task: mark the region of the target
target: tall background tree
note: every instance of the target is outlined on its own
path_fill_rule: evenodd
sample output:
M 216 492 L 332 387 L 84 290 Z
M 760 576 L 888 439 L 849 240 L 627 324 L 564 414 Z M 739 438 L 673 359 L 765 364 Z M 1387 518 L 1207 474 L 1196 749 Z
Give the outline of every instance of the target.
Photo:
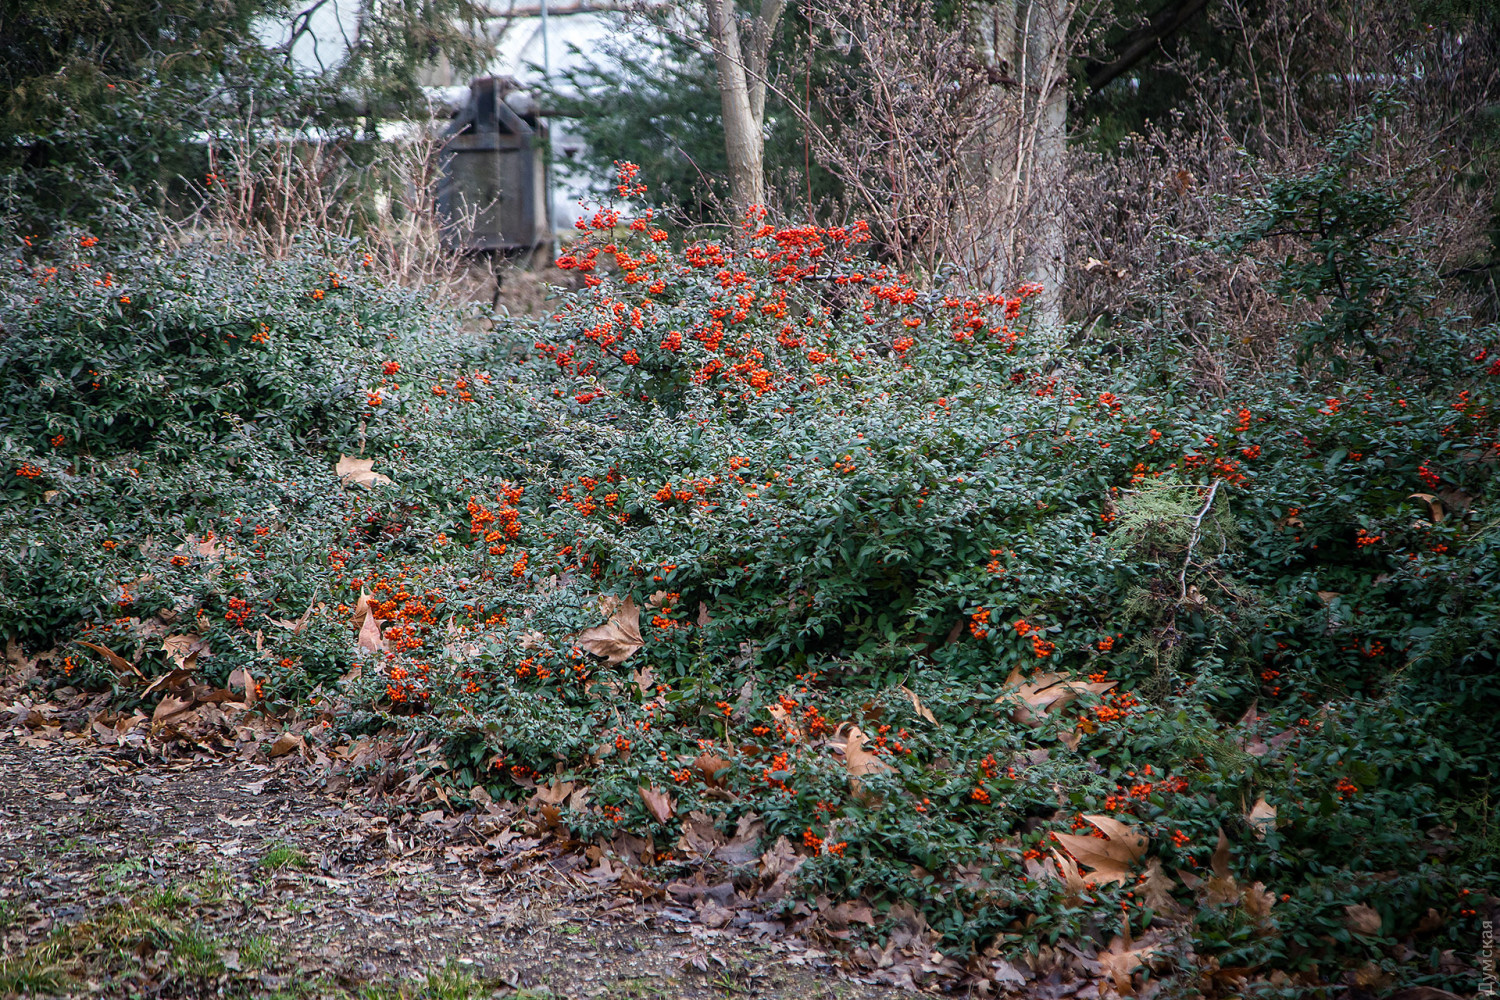
M 764 125 L 770 51 L 784 9 L 784 0 L 760 0 L 756 10 L 741 13 L 734 0 L 704 0 L 706 19 L 716 62 L 731 198 L 741 213 L 752 206 L 764 206 L 766 199 L 764 168 Z

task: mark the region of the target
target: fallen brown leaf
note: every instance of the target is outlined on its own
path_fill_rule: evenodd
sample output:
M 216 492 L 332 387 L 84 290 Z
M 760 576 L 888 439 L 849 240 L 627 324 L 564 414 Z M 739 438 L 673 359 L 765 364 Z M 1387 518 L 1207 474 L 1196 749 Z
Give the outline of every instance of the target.
M 393 481 L 387 476 L 373 472 L 374 459 L 359 459 L 343 454 L 333 470 L 345 485 L 352 483 L 368 488 L 378 484 L 388 484 Z
M 183 696 L 168 694 L 163 697 L 154 710 L 151 721 L 153 725 L 167 721 L 189 710 L 197 703 L 191 695 Z
M 377 651 L 385 649 L 386 645 L 379 623 L 373 613 L 367 613 L 360 627 L 357 643 L 359 648 L 370 651 Z
M 937 720 L 931 711 L 924 706 L 915 692 L 909 689 L 904 685 L 900 685 L 899 690 L 905 694 L 911 702 L 914 710 L 918 716 L 935 725 L 937 724 Z
M 1355 933 L 1366 936 L 1376 936 L 1381 932 L 1382 920 L 1380 913 L 1365 903 L 1345 905 L 1344 909 L 1346 914 L 1345 925 Z
M 79 644 L 91 649 L 103 656 L 109 664 L 117 670 L 127 670 L 139 677 L 144 678 L 138 669 L 132 663 L 108 648 L 85 640 L 78 640 Z
M 717 786 L 721 784 L 717 777 L 719 773 L 731 766 L 731 761 L 706 753 L 701 755 L 694 761 L 694 765 L 703 776 L 706 782 L 712 786 Z
M 1149 839 L 1112 817 L 1096 815 L 1084 815 L 1085 819 L 1110 838 L 1104 841 L 1096 837 L 1054 833 L 1053 837 L 1059 841 L 1075 859 L 1092 869 L 1088 877 L 1097 882 L 1125 882 L 1130 876 L 1131 868 L 1144 856 Z
M 675 804 L 664 791 L 654 786 L 641 786 L 638 791 L 649 812 L 658 822 L 665 823 L 673 816 Z
M 193 633 L 165 636 L 162 641 L 162 649 L 178 669 L 193 670 L 200 655 L 210 655 L 208 641 Z
M 1133 975 L 1136 969 L 1150 966 L 1153 955 L 1158 951 L 1155 935 L 1149 935 L 1140 941 L 1132 942 L 1128 936 L 1117 936 L 1112 939 L 1108 948 L 1096 954 L 1094 961 L 1099 963 L 1101 971 L 1109 977 L 1116 991 L 1124 996 L 1134 994 Z
M 1445 510 L 1442 502 L 1437 496 L 1427 493 L 1414 493 L 1408 498 L 1415 499 L 1420 499 L 1428 505 L 1433 524 L 1441 523 L 1445 517 Z
M 892 770 L 891 766 L 872 753 L 866 750 L 867 736 L 856 726 L 850 726 L 844 755 L 847 770 L 852 780 Z
M 643 641 L 639 626 L 639 609 L 631 597 L 627 597 L 612 614 L 606 624 L 586 629 L 578 635 L 577 644 L 589 652 L 602 658 L 611 665 L 620 665 L 642 647 Z
M 271 758 L 279 758 L 305 746 L 302 735 L 287 732 L 281 734 L 267 749 L 267 756 Z
M 1276 830 L 1277 818 L 1277 811 L 1275 806 L 1268 804 L 1262 795 L 1257 800 L 1246 815 L 1246 820 L 1258 838 L 1263 839 L 1270 832 Z
M 1080 870 L 1077 862 L 1057 849 L 1052 849 L 1052 853 L 1056 866 L 1056 874 L 1065 884 L 1069 900 L 1075 902 L 1087 891 L 1088 886 Z
M 228 686 L 231 691 L 238 689 L 243 692 L 244 700 L 247 705 L 253 704 L 256 699 L 256 682 L 249 668 L 241 667 L 232 671 L 228 679 Z

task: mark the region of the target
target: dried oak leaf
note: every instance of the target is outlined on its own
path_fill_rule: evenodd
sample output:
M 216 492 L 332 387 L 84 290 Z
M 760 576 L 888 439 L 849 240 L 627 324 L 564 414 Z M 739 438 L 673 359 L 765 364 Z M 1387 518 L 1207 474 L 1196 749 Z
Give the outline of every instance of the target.
M 209 655 L 209 645 L 207 640 L 193 633 L 166 636 L 162 642 L 162 648 L 177 669 L 190 670 L 195 668 L 200 655 Z
M 1117 936 L 1112 939 L 1108 948 L 1096 954 L 1095 959 L 1103 973 L 1109 977 L 1116 991 L 1122 995 L 1130 995 L 1134 993 L 1133 976 L 1136 969 L 1150 966 L 1153 957 L 1159 950 L 1156 934 L 1150 934 L 1145 938 L 1134 942 L 1127 936 Z
M 388 484 L 393 481 L 387 476 L 373 472 L 374 459 L 357 459 L 351 456 L 342 455 L 334 470 L 343 484 L 353 483 L 368 488 L 378 484 Z
M 1059 841 L 1073 857 L 1093 870 L 1088 873 L 1090 879 L 1097 882 L 1125 882 L 1130 876 L 1130 870 L 1144 856 L 1149 839 L 1112 817 L 1086 814 L 1083 818 L 1100 830 L 1110 839 L 1054 833 L 1053 837 Z
M 579 646 L 613 666 L 621 664 L 642 647 L 643 643 L 639 625 L 639 609 L 631 597 L 627 597 L 604 625 L 592 627 L 581 632 L 576 641 Z
M 153 726 L 174 720 L 194 707 L 196 701 L 190 693 L 184 696 L 180 696 L 169 694 L 165 695 L 157 705 L 151 719 Z
M 1141 887 L 1145 904 L 1154 912 L 1169 917 L 1174 917 L 1182 913 L 1182 908 L 1176 901 L 1171 894 L 1175 884 L 1171 877 L 1164 872 L 1158 860 L 1149 861 Z

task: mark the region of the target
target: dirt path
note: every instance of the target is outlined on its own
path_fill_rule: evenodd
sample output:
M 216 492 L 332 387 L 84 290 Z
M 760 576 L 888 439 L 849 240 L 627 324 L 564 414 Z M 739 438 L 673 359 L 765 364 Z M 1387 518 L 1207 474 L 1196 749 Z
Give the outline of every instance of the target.
M 118 997 L 437 998 L 456 1000 L 495 996 L 593 998 L 753 997 L 844 1000 L 898 996 L 896 991 L 837 978 L 820 951 L 673 918 L 671 907 L 645 907 L 553 865 L 479 867 L 443 838 L 434 821 L 406 815 L 391 819 L 356 802 L 338 802 L 310 791 L 291 768 L 247 759 L 154 760 L 141 751 L 32 738 L 14 730 L 0 738 L 0 996 Z

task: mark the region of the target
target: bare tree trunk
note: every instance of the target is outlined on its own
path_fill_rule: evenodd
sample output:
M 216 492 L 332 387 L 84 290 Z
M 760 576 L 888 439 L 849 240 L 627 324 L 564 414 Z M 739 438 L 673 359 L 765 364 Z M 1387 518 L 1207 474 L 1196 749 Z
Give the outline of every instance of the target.
M 965 224 L 969 254 L 968 267 L 978 283 L 996 292 L 1013 283 L 1018 267 L 1015 257 L 1020 145 L 1016 119 L 1020 113 L 1013 99 L 1006 98 L 994 103 L 999 105 L 983 122 L 984 140 L 971 150 L 962 204 L 973 206 L 973 218 Z M 970 9 L 969 28 L 974 39 L 976 53 L 994 87 L 1016 88 L 1017 42 L 1017 5 L 1025 0 L 1002 0 L 976 5 Z
M 747 37 L 742 37 L 735 0 L 705 0 L 705 9 L 717 67 L 731 194 L 736 209 L 742 212 L 765 203 L 764 172 L 764 113 L 769 51 L 785 0 L 766 0 L 750 23 Z
M 1044 287 L 1034 306 L 1040 326 L 1056 328 L 1062 321 L 1062 288 L 1065 277 L 1065 203 L 1068 25 L 1072 12 L 1072 0 L 1029 0 L 1027 13 L 1026 52 L 1023 84 L 1035 102 L 1034 143 L 1031 155 L 1032 197 L 1026 265 L 1027 277 Z
M 1076 0 L 997 0 L 974 8 L 969 21 L 976 53 L 994 86 L 1006 87 L 1008 94 L 986 127 L 986 139 L 967 172 L 976 199 L 986 205 L 990 227 L 971 233 L 970 266 L 980 283 L 997 290 L 1025 279 L 1045 286 L 1036 303 L 1037 319 L 1048 326 L 1060 323 L 1065 239 L 1062 197 L 1066 149 L 1068 28 L 1076 7 Z

